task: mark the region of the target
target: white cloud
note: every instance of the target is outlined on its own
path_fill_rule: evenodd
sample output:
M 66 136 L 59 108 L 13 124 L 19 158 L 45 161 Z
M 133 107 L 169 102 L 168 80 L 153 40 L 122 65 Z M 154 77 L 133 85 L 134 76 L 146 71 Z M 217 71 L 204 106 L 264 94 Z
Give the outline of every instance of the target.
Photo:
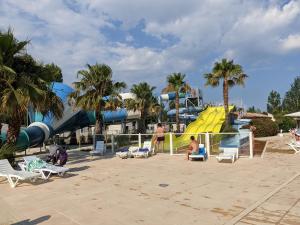
M 285 51 L 300 49 L 300 34 L 294 34 L 290 35 L 286 38 L 282 40 L 282 46 L 283 50 L 287 50 Z
M 128 1 L 114 0 L 98 0 L 74 1 L 66 1 L 36 0 L 29 1 L 23 0 L 16 1 L 10 0 L 1 0 L 0 5 L 0 28 L 5 29 L 10 25 L 14 28 L 16 34 L 20 39 L 29 38 L 33 40 L 29 50 L 35 56 L 46 62 L 54 62 L 61 66 L 66 77 L 66 82 L 70 83 L 76 79 L 76 71 L 83 68 L 86 63 L 100 62 L 110 64 L 117 78 L 132 82 L 137 82 L 144 79 L 149 80 L 155 85 L 161 86 L 165 75 L 172 72 L 178 71 L 186 73 L 198 73 L 204 69 L 209 69 L 213 61 L 224 56 L 236 59 L 254 66 L 261 65 L 276 55 L 299 49 L 299 34 L 294 33 L 296 28 L 300 27 L 300 0 L 294 0 L 282 5 L 281 1 L 267 1 L 255 0 L 251 1 L 229 0 L 192 0 L 188 1 L 176 0 L 132 0 Z M 144 31 L 147 35 L 158 37 L 162 43 L 167 43 L 169 35 L 177 40 L 171 45 L 161 48 L 149 46 L 134 47 L 139 38 L 129 34 L 124 38 L 124 43 L 112 42 L 101 29 L 107 27 L 128 31 L 137 25 L 143 20 L 145 25 Z M 116 27 L 114 21 L 121 21 L 121 28 Z

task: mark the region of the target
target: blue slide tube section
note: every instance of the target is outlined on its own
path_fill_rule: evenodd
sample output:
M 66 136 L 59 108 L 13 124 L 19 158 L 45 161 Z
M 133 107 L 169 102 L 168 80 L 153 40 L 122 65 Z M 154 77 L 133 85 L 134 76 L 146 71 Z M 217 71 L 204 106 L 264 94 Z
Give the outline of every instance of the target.
M 96 118 L 94 110 L 89 112 L 82 110 L 74 111 L 68 102 L 68 97 L 71 92 L 73 92 L 72 88 L 65 84 L 56 82 L 52 84 L 52 88 L 57 95 L 61 98 L 63 102 L 65 107 L 63 117 L 58 122 L 51 113 L 44 117 L 39 113 L 34 112 L 33 110 L 29 110 L 29 115 L 31 122 L 33 122 L 30 126 L 22 130 L 17 140 L 17 146 L 18 150 L 22 151 L 29 147 L 33 147 L 41 145 L 45 141 L 50 137 L 61 132 L 72 131 L 91 125 L 95 124 Z M 104 122 L 112 122 L 123 121 L 126 119 L 128 114 L 126 109 L 121 109 L 116 111 L 106 111 L 102 112 Z M 4 142 L 6 139 L 6 134 L 2 134 L 1 138 Z

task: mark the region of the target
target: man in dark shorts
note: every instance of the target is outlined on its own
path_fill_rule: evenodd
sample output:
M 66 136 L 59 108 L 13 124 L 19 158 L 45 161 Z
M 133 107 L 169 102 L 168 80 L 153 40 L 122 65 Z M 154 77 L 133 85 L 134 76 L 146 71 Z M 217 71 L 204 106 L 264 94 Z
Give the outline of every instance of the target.
M 157 126 L 156 133 L 155 131 L 156 139 L 156 147 L 157 153 L 160 149 L 161 144 L 162 145 L 161 150 L 163 153 L 164 141 L 165 139 L 164 134 L 164 128 L 163 128 L 161 123 L 158 123 Z

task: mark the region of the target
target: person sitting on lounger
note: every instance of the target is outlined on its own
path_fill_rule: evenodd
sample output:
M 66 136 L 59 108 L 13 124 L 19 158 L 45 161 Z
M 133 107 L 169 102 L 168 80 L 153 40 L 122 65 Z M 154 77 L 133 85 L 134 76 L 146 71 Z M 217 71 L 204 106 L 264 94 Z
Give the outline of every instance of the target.
M 194 154 L 198 154 L 199 152 L 199 144 L 197 140 L 196 141 L 194 136 L 191 136 L 190 138 L 191 142 L 188 148 L 186 156 L 186 159 L 189 160 L 189 155 Z

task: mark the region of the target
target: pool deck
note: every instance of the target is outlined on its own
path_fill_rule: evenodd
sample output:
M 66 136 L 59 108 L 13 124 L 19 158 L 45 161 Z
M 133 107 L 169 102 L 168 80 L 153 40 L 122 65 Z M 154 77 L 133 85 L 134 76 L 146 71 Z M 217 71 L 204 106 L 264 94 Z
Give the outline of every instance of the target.
M 252 159 L 242 158 L 233 163 L 217 163 L 216 158 L 210 158 L 207 162 L 185 161 L 182 156 L 170 156 L 162 153 L 147 159 L 122 159 L 111 156 L 91 158 L 86 152 L 73 151 L 70 155 L 68 166 L 72 170 L 63 178 L 53 176 L 48 182 L 41 181 L 36 184 L 22 183 L 14 189 L 10 188 L 7 182 L 2 180 L 0 184 L 0 224 L 91 224 L 114 225 L 129 225 L 140 224 L 151 225 L 230 224 L 294 224 L 300 224 L 300 154 L 292 154 L 266 153 L 263 159 L 259 157 Z

